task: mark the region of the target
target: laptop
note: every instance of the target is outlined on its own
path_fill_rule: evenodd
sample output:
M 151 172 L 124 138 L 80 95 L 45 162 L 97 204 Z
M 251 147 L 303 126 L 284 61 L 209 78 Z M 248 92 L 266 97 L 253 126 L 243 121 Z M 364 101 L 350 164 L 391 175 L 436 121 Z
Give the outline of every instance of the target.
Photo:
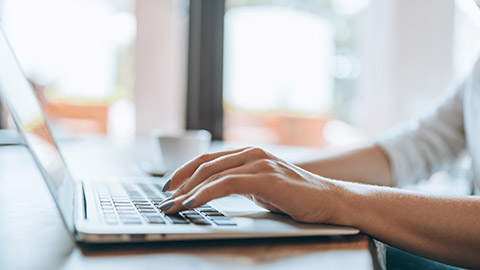
M 154 180 L 146 177 L 128 181 L 83 181 L 72 177 L 47 122 L 46 116 L 32 87 L 20 67 L 1 27 L 0 28 L 0 96 L 6 104 L 16 124 L 20 135 L 30 151 L 40 171 L 63 220 L 64 225 L 74 240 L 79 242 L 94 243 L 161 241 L 212 239 L 287 237 L 335 235 L 349 235 L 359 233 L 358 229 L 324 224 L 308 224 L 297 222 L 285 215 L 274 214 L 256 205 L 244 197 L 235 195 L 216 200 L 192 210 L 188 210 L 172 215 L 167 215 L 158 209 L 158 205 L 171 194 L 162 192 L 162 180 Z

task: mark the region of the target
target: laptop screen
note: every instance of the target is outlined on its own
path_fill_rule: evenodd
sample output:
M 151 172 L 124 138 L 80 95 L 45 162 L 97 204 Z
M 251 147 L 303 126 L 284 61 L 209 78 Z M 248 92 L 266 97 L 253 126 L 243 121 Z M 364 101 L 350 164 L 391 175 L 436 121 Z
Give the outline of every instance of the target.
M 74 184 L 72 179 L 56 144 L 49 129 L 43 110 L 33 89 L 20 67 L 12 51 L 1 27 L 0 28 L 0 95 L 9 109 L 20 133 L 23 137 L 37 164 L 48 186 L 63 217 L 65 224 L 70 231 L 73 232 L 73 214 Z

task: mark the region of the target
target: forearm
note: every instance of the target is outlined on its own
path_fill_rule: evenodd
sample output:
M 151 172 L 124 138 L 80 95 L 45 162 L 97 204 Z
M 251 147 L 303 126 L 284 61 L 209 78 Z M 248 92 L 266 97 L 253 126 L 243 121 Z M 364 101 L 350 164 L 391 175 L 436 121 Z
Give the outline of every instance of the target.
M 450 264 L 476 269 L 480 268 L 480 198 L 471 196 L 459 197 L 443 197 L 424 195 L 391 188 L 341 182 L 337 182 L 338 188 L 338 206 L 336 218 L 332 223 L 353 226 L 358 228 L 363 232 L 391 245 L 425 257 Z
M 198 207 L 212 200 L 233 194 L 241 194 L 248 195 L 258 203 L 268 209 L 285 213 L 297 220 L 309 223 L 330 223 L 357 227 L 363 232 L 389 244 L 423 256 L 447 263 L 480 269 L 480 257 L 478 253 L 480 249 L 480 197 L 436 197 L 385 187 L 327 179 L 301 169 L 272 155 L 260 148 L 244 148 L 228 151 L 205 154 L 188 163 L 175 172 L 163 190 L 177 190 L 172 197 L 162 203 L 159 208 L 168 214 Z M 329 171 L 332 178 L 338 173 L 345 172 L 340 179 L 355 180 L 356 173 L 366 180 L 383 179 L 377 174 L 389 174 L 386 159 L 381 167 L 377 165 L 376 158 L 369 154 L 379 154 L 374 148 L 357 151 L 334 160 L 332 165 L 339 166 Z M 372 174 L 366 173 L 369 165 L 379 170 Z M 342 157 L 348 165 L 344 168 L 340 165 Z M 361 160 L 369 158 L 368 162 Z
M 393 184 L 390 165 L 387 155 L 377 146 L 373 145 L 335 156 L 298 164 L 297 165 L 302 168 L 315 174 L 328 178 L 356 182 L 371 184 L 390 186 Z

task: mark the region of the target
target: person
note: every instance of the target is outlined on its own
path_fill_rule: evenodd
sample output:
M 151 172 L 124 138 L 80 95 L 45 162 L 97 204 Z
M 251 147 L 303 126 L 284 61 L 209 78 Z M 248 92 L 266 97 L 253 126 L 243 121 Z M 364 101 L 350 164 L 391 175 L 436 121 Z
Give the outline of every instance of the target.
M 437 105 L 416 120 L 396 130 L 361 148 L 331 157 L 295 165 L 279 158 L 259 148 L 251 147 L 205 154 L 186 164 L 176 171 L 165 185 L 163 190 L 176 190 L 172 197 L 161 204 L 160 208 L 168 214 L 197 207 L 217 198 L 233 194 L 243 194 L 261 206 L 274 212 L 284 213 L 301 222 L 334 224 L 351 226 L 393 247 L 434 261 L 466 268 L 480 268 L 480 196 L 447 196 L 431 195 L 394 188 L 426 178 L 433 173 L 449 167 L 465 150 L 472 156 L 473 188 L 474 194 L 480 194 L 480 61 L 477 61 L 470 74 Z

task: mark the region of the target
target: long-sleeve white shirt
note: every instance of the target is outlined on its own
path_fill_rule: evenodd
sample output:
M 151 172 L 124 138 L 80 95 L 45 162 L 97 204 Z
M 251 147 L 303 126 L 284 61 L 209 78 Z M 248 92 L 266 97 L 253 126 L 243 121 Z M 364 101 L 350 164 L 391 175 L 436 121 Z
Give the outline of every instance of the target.
M 480 58 L 474 66 L 470 75 L 451 91 L 437 104 L 420 117 L 406 125 L 396 128 L 379 139 L 377 143 L 388 154 L 391 164 L 394 183 L 398 186 L 410 184 L 422 179 L 428 178 L 431 174 L 449 167 L 465 149 L 469 153 L 472 159 L 473 181 L 474 194 L 480 194 Z

